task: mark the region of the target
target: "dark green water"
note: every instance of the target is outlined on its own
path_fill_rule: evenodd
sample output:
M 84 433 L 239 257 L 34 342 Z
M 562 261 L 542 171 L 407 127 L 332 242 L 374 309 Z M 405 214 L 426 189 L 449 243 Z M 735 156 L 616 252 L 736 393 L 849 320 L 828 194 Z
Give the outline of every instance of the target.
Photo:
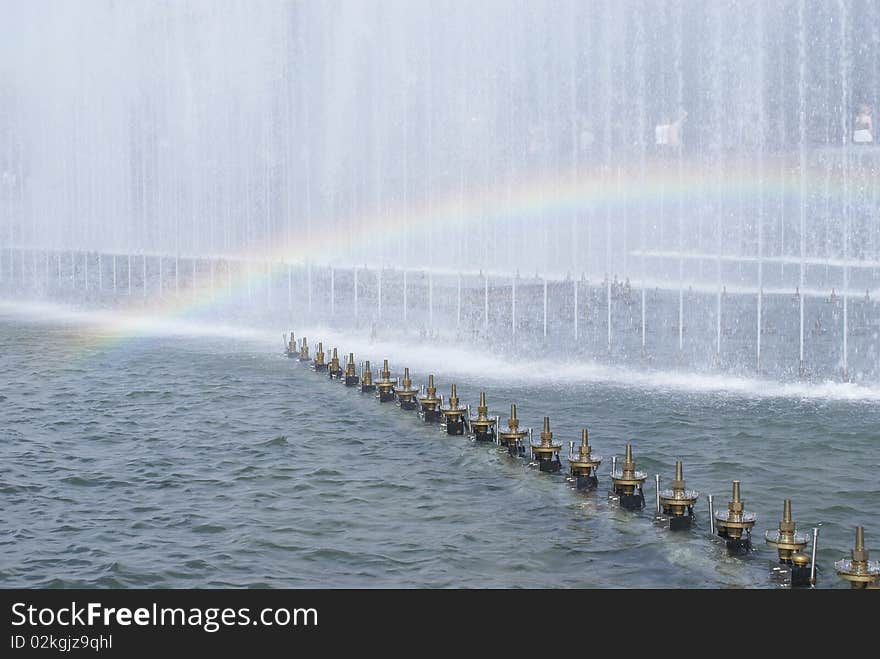
M 568 370 L 523 366 L 493 373 L 491 358 L 450 362 L 435 370 L 439 390 L 446 396 L 453 375 L 463 402 L 475 405 L 481 387 L 487 391 L 491 413 L 506 419 L 509 402 L 517 402 L 522 425 L 538 426 L 546 413 L 565 448 L 589 425 L 594 452 L 604 455 L 598 492 L 577 493 L 562 475 L 547 475 L 495 448 L 445 434 L 408 413 L 318 375 L 280 354 L 279 339 L 155 335 L 121 340 L 113 333 L 65 321 L 39 321 L 0 316 L 0 484 L 5 522 L 0 530 L 0 587 L 775 587 L 768 570 L 775 553 L 763 544 L 763 530 L 776 528 L 786 496 L 803 531 L 820 522 L 819 587 L 840 588 L 832 563 L 850 552 L 856 524 L 865 525 L 868 547 L 880 558 L 880 402 L 872 395 L 851 400 L 837 392 L 760 391 L 760 385 L 703 386 L 680 375 L 674 386 L 663 386 L 664 376 L 579 379 Z M 715 493 L 717 506 L 726 507 L 732 479 L 741 479 L 746 508 L 758 514 L 752 555 L 733 559 L 708 533 L 705 493 Z M 654 472 L 669 482 L 675 459 L 683 459 L 688 487 L 701 491 L 695 530 L 673 534 L 652 521 Z M 632 440 L 639 469 L 648 471 L 646 511 L 624 512 L 608 499 L 610 456 L 622 456 L 626 440 Z M 425 381 L 419 361 L 433 368 L 439 346 L 429 355 L 410 351 L 415 382 Z M 396 355 L 380 353 L 357 355 L 377 362 Z

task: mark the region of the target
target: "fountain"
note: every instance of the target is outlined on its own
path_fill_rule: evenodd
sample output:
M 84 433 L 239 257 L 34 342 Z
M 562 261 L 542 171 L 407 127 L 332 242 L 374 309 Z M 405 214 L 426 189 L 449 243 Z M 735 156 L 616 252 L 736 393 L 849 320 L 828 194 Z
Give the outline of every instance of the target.
M 419 404 L 416 398 L 418 393 L 418 389 L 413 388 L 410 376 L 409 368 L 404 368 L 404 374 L 402 382 L 402 386 L 396 387 L 396 396 L 401 409 L 410 411 L 419 409 Z
M 357 374 L 354 361 L 354 353 L 350 351 L 346 364 L 344 375 L 344 383 L 346 387 L 357 386 L 359 383 L 359 377 Z
M 268 5 L 250 11 L 231 1 L 181 10 L 154 4 L 128 8 L 117 17 L 108 7 L 72 3 L 46 23 L 37 9 L 19 6 L 8 19 L 45 28 L 55 48 L 19 37 L 6 45 L 13 62 L 0 88 L 0 134 L 16 145 L 0 152 L 0 292 L 128 307 L 137 293 L 145 300 L 224 297 L 202 313 L 214 319 L 248 315 L 359 329 L 367 316 L 375 331 L 393 321 L 398 339 L 440 335 L 519 355 L 517 346 L 567 344 L 569 354 L 641 369 L 682 367 L 767 377 L 880 381 L 877 311 L 880 297 L 879 138 L 866 128 L 877 105 L 880 9 L 848 0 L 835 3 L 792 3 L 687 7 L 679 0 L 651 4 L 627 0 L 611 12 L 596 12 L 575 0 L 513 8 L 500 0 L 441 12 L 419 1 L 384 12 L 347 2 L 331 31 L 321 2 Z M 178 34 L 211 34 L 199 51 L 176 56 Z M 451 51 L 482 66 L 457 75 Z M 166 52 L 155 78 L 143 53 Z M 545 82 L 542 94 L 525 93 L 536 74 Z M 101 79 L 75 82 L 94 67 L 104 67 Z M 512 60 L 502 42 L 532 55 Z M 81 55 L 76 70 L 64 55 L 73 49 Z M 535 24 L 554 38 L 536 43 Z M 519 274 L 525 256 L 536 274 Z M 822 303 L 835 290 L 833 307 Z
M 447 365 L 437 377 L 512 374 L 505 396 L 522 399 L 524 382 L 613 379 L 628 387 L 635 402 L 676 380 L 724 391 L 762 392 L 768 382 L 812 396 L 828 387 L 846 395 L 880 386 L 880 146 L 876 126 L 880 89 L 880 4 L 860 0 L 714 3 L 638 0 L 536 3 L 342 2 L 92 3 L 76 0 L 46 10 L 40 3 L 15 3 L 4 11 L 7 33 L 0 46 L 0 303 L 48 303 L 116 317 L 134 313 L 163 324 L 267 332 L 276 352 L 277 333 L 287 327 L 382 354 L 404 345 L 400 360 L 426 372 Z M 560 471 L 560 448 L 545 417 L 539 440 L 521 426 L 513 404 L 506 429 L 490 416 L 483 392 L 475 416 L 459 401 L 454 383 L 446 407 L 430 376 L 423 390 L 392 377 L 387 360 L 374 382 L 369 360 L 358 370 L 350 352 L 343 371 L 335 347 L 328 364 L 320 341 L 312 360 L 306 338 L 285 337 L 285 356 L 418 414 L 427 423 L 442 423 L 447 433 L 496 442 L 513 457 L 532 457 L 542 471 Z M 815 539 L 810 561 L 786 500 L 781 522 L 764 537 L 798 584 L 815 583 Z M 736 480 L 727 511 L 709 512 L 709 524 L 734 552 L 749 549 L 756 514 L 746 511 Z M 670 488 L 656 487 L 658 513 L 674 529 L 691 527 L 697 492 L 686 489 L 679 461 Z M 644 507 L 643 481 L 627 443 L 625 460 L 611 469 L 612 498 L 629 510 Z M 570 443 L 568 480 L 578 489 L 595 489 L 599 464 L 584 428 L 579 449 Z M 852 555 L 837 568 L 842 580 L 875 585 L 860 529 Z
M 434 385 L 434 376 L 430 373 L 424 396 L 418 398 L 418 402 L 420 406 L 420 417 L 427 423 L 433 423 L 442 421 L 443 416 L 440 410 L 441 400 L 436 394 L 436 389 Z
M 511 404 L 507 430 L 498 432 L 498 438 L 499 444 L 502 448 L 506 448 L 511 457 L 523 457 L 525 454 L 525 448 L 522 443 L 522 440 L 529 435 L 529 431 L 520 429 L 517 415 L 516 404 Z
M 445 429 L 448 435 L 463 435 L 465 428 L 467 410 L 459 406 L 459 399 L 457 395 L 456 383 L 451 385 L 451 393 L 448 402 L 448 407 L 440 407 L 440 412 L 443 416 Z
M 570 452 L 569 461 L 571 476 L 575 483 L 577 489 L 595 489 L 598 485 L 598 479 L 596 475 L 596 470 L 602 462 L 602 457 L 592 453 L 592 448 L 589 444 L 588 437 L 588 428 L 582 428 L 581 443 L 575 455 L 572 444 Z

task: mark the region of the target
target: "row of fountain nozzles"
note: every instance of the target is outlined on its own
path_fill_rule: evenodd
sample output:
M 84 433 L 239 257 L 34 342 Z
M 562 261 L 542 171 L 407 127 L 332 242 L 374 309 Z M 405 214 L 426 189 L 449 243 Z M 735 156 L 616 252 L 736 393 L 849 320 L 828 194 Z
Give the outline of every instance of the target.
M 467 410 L 460 407 L 456 384 L 452 384 L 447 407 L 442 407 L 442 399 L 437 396 L 433 373 L 429 376 L 424 396 L 417 396 L 419 390 L 412 387 L 409 369 L 405 368 L 401 387 L 396 388 L 386 358 L 377 385 L 381 401 L 396 395 L 401 404 L 411 405 L 425 413 L 445 418 L 447 424 L 461 423 Z M 798 530 L 791 511 L 791 500 L 786 499 L 778 529 L 765 531 L 765 542 L 776 550 L 781 563 L 791 565 L 793 570 L 810 570 L 809 582 L 815 584 L 815 545 L 818 528 L 814 530 L 812 559 L 803 552 L 810 539 Z M 710 524 L 714 532 L 731 544 L 748 545 L 751 531 L 757 520 L 757 514 L 746 510 L 741 495 L 741 482 L 735 479 L 732 483 L 732 495 L 726 510 L 714 512 L 710 495 Z M 834 562 L 837 574 L 854 588 L 880 588 L 880 561 L 869 561 L 869 552 L 865 547 L 863 526 L 856 529 L 855 545 L 849 557 Z M 486 436 L 494 432 L 499 444 L 513 454 L 524 455 L 523 439 L 531 432 L 520 428 L 515 404 L 511 404 L 507 430 L 497 429 L 497 418 L 489 416 L 485 393 L 481 391 L 476 418 L 468 419 L 473 433 Z M 644 505 L 643 486 L 648 474 L 636 469 L 631 444 L 626 443 L 624 461 L 618 469 L 614 458 L 611 475 L 614 493 L 630 508 Z M 669 489 L 660 490 L 658 476 L 657 505 L 672 521 L 691 518 L 699 493 L 686 488 L 681 461 L 676 461 L 674 478 Z M 603 458 L 593 453 L 589 442 L 588 429 L 581 430 L 581 443 L 576 452 L 572 441 L 569 456 L 570 475 L 579 485 L 585 482 L 587 487 L 595 487 L 597 470 Z M 545 416 L 539 440 L 529 442 L 532 454 L 544 470 L 558 471 L 561 443 L 553 439 L 549 417 Z M 324 363 L 323 344 L 319 342 L 314 362 L 337 376 L 342 372 L 335 347 L 329 366 Z M 352 379 L 357 383 L 353 352 L 349 354 L 344 375 L 348 385 Z M 361 381 L 362 386 L 373 387 L 371 363 L 366 360 Z M 307 341 L 303 338 L 299 354 L 300 361 L 309 361 Z M 295 354 L 296 345 L 291 332 L 287 353 Z

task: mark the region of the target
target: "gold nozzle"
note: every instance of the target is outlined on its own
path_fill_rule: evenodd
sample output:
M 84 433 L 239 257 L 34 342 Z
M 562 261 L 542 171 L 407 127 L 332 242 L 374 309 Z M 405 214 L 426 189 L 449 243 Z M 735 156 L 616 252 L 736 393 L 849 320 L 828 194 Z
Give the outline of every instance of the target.
M 591 452 L 591 448 L 588 442 L 588 429 L 583 427 L 582 431 L 582 435 L 581 444 L 579 448 L 579 456 L 582 460 L 590 457 Z
M 784 502 L 783 517 L 779 524 L 780 536 L 784 535 L 787 537 L 792 536 L 796 528 L 796 523 L 792 520 L 791 499 L 785 499 Z
M 485 392 L 480 392 L 479 404 L 477 408 L 477 417 L 474 422 L 480 427 L 489 427 L 489 424 L 494 425 L 494 419 L 490 420 L 488 416 L 488 409 Z
M 797 526 L 792 516 L 791 499 L 784 499 L 783 514 L 778 526 L 778 532 L 765 532 L 765 539 L 769 544 L 777 549 L 780 560 L 794 562 L 796 557 L 806 545 L 806 537 L 797 535 Z M 803 559 L 798 557 L 799 561 Z
M 390 371 L 388 361 L 386 358 L 383 362 L 383 368 L 381 374 L 382 380 L 390 380 Z
M 434 378 L 433 373 L 429 375 L 428 383 L 426 389 L 427 397 L 431 398 L 435 398 L 436 394 L 436 388 L 434 384 Z
M 857 526 L 856 529 L 855 544 L 851 554 L 851 556 L 854 567 L 855 567 L 857 563 L 860 568 L 866 566 L 869 558 L 869 551 L 865 548 L 864 529 L 862 526 Z
M 411 387 L 412 382 L 410 376 L 408 367 L 404 369 L 403 385 L 404 389 L 409 390 Z
M 676 461 L 675 470 L 675 475 L 674 479 L 672 483 L 672 489 L 674 492 L 679 491 L 684 491 L 685 487 L 685 483 L 683 477 L 683 465 L 681 461 Z
M 451 395 L 449 401 L 449 409 L 458 409 L 459 399 L 457 396 L 456 384 L 453 383 L 451 386 Z
M 544 417 L 542 433 L 541 431 L 540 435 L 541 443 L 544 445 L 549 445 L 552 441 L 553 434 L 550 430 L 550 419 L 548 415 Z
M 331 369 L 335 371 L 340 370 L 337 349 L 335 346 L 333 349 L 331 360 Z
M 368 386 L 372 384 L 372 377 L 370 361 L 368 359 L 365 363 L 363 376 L 362 377 L 362 383 Z
M 732 483 L 732 499 L 729 503 L 728 509 L 732 513 L 742 513 L 744 509 L 744 505 L 741 499 L 740 488 L 740 481 L 735 479 Z
M 319 365 L 324 363 L 324 357 L 323 346 L 322 342 L 319 342 L 317 348 L 314 362 Z
M 353 352 L 349 354 L 348 364 L 347 362 L 345 373 L 346 377 L 353 377 L 356 375 L 354 363 L 354 357 Z
M 623 479 L 634 479 L 636 463 L 633 461 L 632 448 L 630 443 L 625 444 L 625 456 L 622 471 L 622 475 Z
M 851 552 L 851 560 L 843 559 L 835 562 L 835 569 L 839 577 L 849 582 L 853 589 L 877 589 L 880 585 L 880 564 L 876 561 L 869 561 L 869 553 L 865 545 L 864 530 L 863 526 L 857 526 L 854 546 Z
M 518 429 L 519 423 L 516 412 L 516 404 L 511 404 L 510 417 L 508 421 L 508 425 L 511 431 L 515 431 Z

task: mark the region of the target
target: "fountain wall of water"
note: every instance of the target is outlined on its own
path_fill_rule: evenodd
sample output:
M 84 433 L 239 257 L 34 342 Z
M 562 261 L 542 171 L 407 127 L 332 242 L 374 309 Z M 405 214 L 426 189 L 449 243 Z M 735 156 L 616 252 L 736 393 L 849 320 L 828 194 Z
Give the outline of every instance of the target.
M 23 3 L 9 8 L 0 43 L 0 284 L 5 290 L 70 298 L 74 292 L 119 300 L 198 299 L 226 289 L 224 311 L 270 309 L 287 318 L 409 327 L 507 344 L 575 342 L 576 350 L 604 358 L 759 370 L 781 375 L 804 373 L 880 378 L 880 183 L 880 147 L 853 141 L 859 103 L 876 109 L 880 100 L 880 8 L 869 0 L 699 3 L 634 1 L 568 2 L 353 2 Z

